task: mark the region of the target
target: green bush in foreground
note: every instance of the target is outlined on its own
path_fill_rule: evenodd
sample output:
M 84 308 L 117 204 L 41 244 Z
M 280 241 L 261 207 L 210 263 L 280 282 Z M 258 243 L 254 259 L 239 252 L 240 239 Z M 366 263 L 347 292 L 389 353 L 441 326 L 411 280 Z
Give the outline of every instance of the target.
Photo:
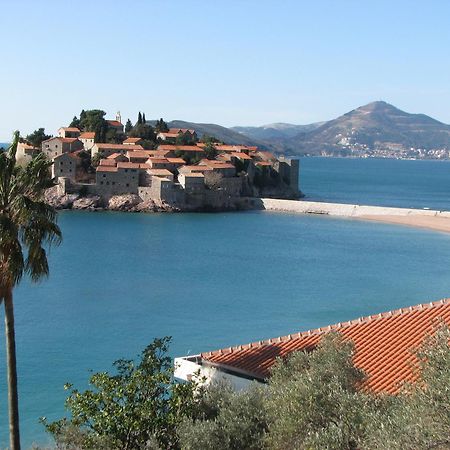
M 358 389 L 365 375 L 352 364 L 353 344 L 344 341 L 339 334 L 331 333 L 325 336 L 314 351 L 296 353 L 277 363 L 266 385 L 254 384 L 247 391 L 236 392 L 227 384 L 213 384 L 206 388 L 200 388 L 198 384 L 178 384 L 174 382 L 170 359 L 166 355 L 168 339 L 157 340 L 143 352 L 141 362 L 136 365 L 130 361 L 120 361 L 115 364 L 119 374 L 114 376 L 104 373 L 93 375 L 91 382 L 95 389 L 81 393 L 72 389 L 66 404 L 73 417 L 46 425 L 61 449 L 134 449 L 239 450 L 274 449 L 278 450 L 303 449 L 369 450 L 450 449 L 450 365 L 449 330 L 442 326 L 433 336 L 428 338 L 417 354 L 420 364 L 419 381 L 413 385 L 408 385 L 396 396 L 369 394 Z
M 114 363 L 117 374 L 113 375 L 106 372 L 93 374 L 90 379 L 90 385 L 94 388 L 81 393 L 70 385 L 65 386 L 71 392 L 66 401 L 66 407 L 72 415 L 70 419 L 65 418 L 48 424 L 45 418 L 41 419 L 47 430 L 54 436 L 59 448 L 108 449 L 177 448 L 176 426 L 183 418 L 192 415 L 195 397 L 195 384 L 186 384 L 176 383 L 173 379 L 172 359 L 166 355 L 170 338 L 161 339 L 157 339 L 144 350 L 138 363 L 131 360 L 119 360 Z

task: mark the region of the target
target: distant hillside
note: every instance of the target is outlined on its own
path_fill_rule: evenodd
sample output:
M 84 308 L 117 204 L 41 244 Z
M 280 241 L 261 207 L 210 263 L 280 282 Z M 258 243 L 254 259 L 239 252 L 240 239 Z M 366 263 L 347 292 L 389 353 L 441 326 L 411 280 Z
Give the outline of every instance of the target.
M 8 148 L 10 144 L 8 143 L 0 143 L 0 150 L 1 148 L 6 149 Z
M 413 114 L 407 113 L 383 101 L 377 101 L 355 109 L 309 132 L 300 134 L 289 139 L 285 144 L 287 150 L 296 154 L 327 154 L 346 155 L 360 152 L 393 152 L 386 155 L 394 157 L 396 153 L 407 152 L 412 148 L 429 150 L 438 149 L 445 149 L 450 150 L 450 126 L 423 114 Z
M 170 128 L 190 128 L 195 130 L 200 137 L 204 134 L 216 137 L 218 139 L 228 144 L 239 144 L 251 146 L 255 146 L 273 150 L 272 146 L 268 143 L 246 136 L 228 128 L 215 124 L 209 124 L 189 122 L 180 120 L 174 120 L 167 123 Z M 154 121 L 148 121 L 148 123 L 154 124 Z
M 231 129 L 241 134 L 249 137 L 253 139 L 272 141 L 279 143 L 295 136 L 301 133 L 305 133 L 314 130 L 320 126 L 325 122 L 316 123 L 305 125 L 297 125 L 285 123 L 276 123 L 255 127 L 249 127 L 239 126 L 231 127 Z

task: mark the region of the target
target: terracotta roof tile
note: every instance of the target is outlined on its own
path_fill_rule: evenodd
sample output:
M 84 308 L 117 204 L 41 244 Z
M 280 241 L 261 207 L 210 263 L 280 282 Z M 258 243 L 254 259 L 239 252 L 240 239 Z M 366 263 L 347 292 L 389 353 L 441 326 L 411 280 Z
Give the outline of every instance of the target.
M 84 132 L 80 134 L 79 138 L 82 139 L 95 139 L 95 132 Z
M 101 143 L 97 143 L 95 144 L 99 150 L 103 149 L 114 150 L 131 151 L 140 150 L 144 150 L 142 146 L 141 145 L 125 144 L 119 144 Z
M 397 393 L 403 381 L 415 381 L 414 365 L 416 358 L 412 352 L 420 345 L 427 334 L 432 333 L 440 320 L 450 325 L 450 299 L 444 299 L 439 301 L 387 312 L 329 326 L 262 341 L 201 354 L 203 360 L 221 366 L 226 366 L 260 379 L 267 378 L 277 357 L 285 357 L 292 352 L 313 349 L 317 344 L 321 336 L 332 330 L 342 333 L 345 339 L 353 341 L 355 345 L 354 363 L 367 374 L 368 378 L 364 384 L 364 388 L 378 392 Z
M 203 149 L 195 145 L 179 145 L 181 146 L 167 144 L 163 144 L 158 146 L 158 150 L 178 151 L 193 152 L 199 152 L 199 153 L 204 151 Z
M 101 159 L 99 163 L 100 166 L 107 166 L 114 167 L 118 164 L 117 163 L 114 159 Z
M 117 162 L 117 168 L 122 169 L 138 169 L 140 168 L 140 164 L 139 163 L 127 162 Z
M 96 170 L 98 172 L 117 172 L 118 170 L 116 166 L 113 167 L 109 166 L 105 166 L 99 165 Z

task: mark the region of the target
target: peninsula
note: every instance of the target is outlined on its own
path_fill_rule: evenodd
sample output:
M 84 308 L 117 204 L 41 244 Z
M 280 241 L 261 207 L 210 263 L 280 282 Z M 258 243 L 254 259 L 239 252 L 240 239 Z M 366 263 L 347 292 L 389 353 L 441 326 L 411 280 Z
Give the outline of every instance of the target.
M 247 209 L 250 197 L 264 197 L 296 199 L 301 196 L 298 186 L 299 160 L 278 156 L 255 146 L 241 145 L 228 145 L 212 136 L 198 135 L 195 129 L 169 128 L 163 119 L 153 122 L 147 122 L 144 114 L 139 113 L 137 123 L 133 126 L 129 120 L 123 126 L 119 112 L 114 120 L 104 120 L 105 112 L 100 110 L 82 111 L 79 118 L 75 116 L 70 125 L 59 129 L 57 137 L 47 136 L 42 128 L 18 143 L 17 158 L 25 162 L 41 151 L 53 162 L 52 174 L 58 185 L 47 194 L 47 201 L 57 208 L 129 210 L 136 211 L 190 211 Z

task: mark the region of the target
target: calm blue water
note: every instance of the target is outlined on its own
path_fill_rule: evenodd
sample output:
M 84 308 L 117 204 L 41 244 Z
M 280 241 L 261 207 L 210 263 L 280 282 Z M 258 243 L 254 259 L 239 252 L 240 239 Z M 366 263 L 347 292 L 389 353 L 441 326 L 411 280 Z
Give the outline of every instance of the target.
M 67 212 L 59 215 L 65 239 L 63 245 L 51 252 L 51 278 L 36 286 L 25 281 L 16 291 L 16 320 L 20 386 L 21 423 L 25 447 L 33 442 L 46 443 L 48 439 L 38 421 L 40 415 L 55 419 L 64 413 L 64 383 L 70 381 L 83 388 L 91 370 L 108 370 L 115 358 L 136 356 L 155 336 L 173 335 L 172 356 L 178 356 L 290 333 L 382 311 L 445 297 L 450 294 L 450 235 L 390 225 L 321 217 L 254 212 L 244 213 L 159 215 Z M 348 202 L 359 191 L 364 193 L 363 203 L 372 203 L 366 180 L 380 169 L 366 168 L 386 162 L 358 160 L 372 175 L 366 178 L 345 168 L 349 181 L 346 195 L 345 182 L 336 175 L 348 164 L 355 164 L 354 160 L 305 159 L 302 166 L 304 190 L 317 198 Z M 7 421 L 4 343 L 2 338 L 0 345 L 0 449 L 7 445 Z M 416 189 L 416 195 L 426 199 L 445 195 L 420 189 Z M 437 163 L 437 179 L 444 180 L 441 168 L 450 168 L 447 163 Z M 385 192 L 383 199 L 390 204 L 396 199 Z M 418 163 L 390 161 L 397 167 Z M 397 192 L 410 191 L 397 185 Z M 360 179 L 360 186 L 355 184 L 355 177 Z
M 300 187 L 309 199 L 314 200 L 344 203 L 421 208 L 427 207 L 431 209 L 450 210 L 450 161 L 427 161 L 376 159 L 311 158 L 301 158 Z

